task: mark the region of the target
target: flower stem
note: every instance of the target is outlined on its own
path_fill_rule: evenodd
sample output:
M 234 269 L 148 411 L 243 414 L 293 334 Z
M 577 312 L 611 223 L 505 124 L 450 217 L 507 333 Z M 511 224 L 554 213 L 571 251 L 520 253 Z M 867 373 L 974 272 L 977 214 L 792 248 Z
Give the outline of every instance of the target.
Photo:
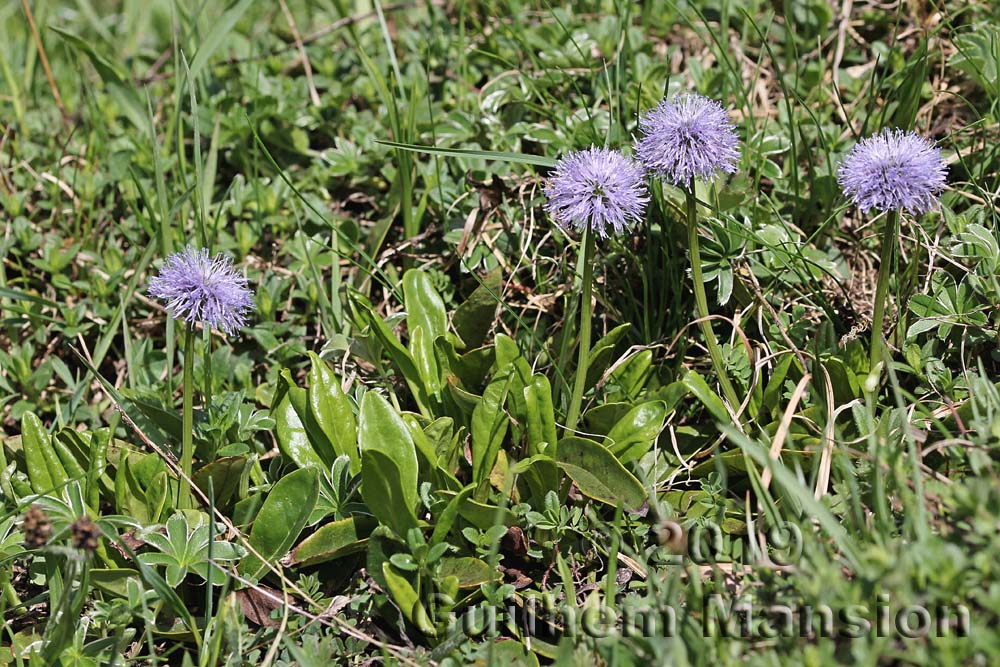
M 589 229 L 585 229 L 582 242 L 583 262 L 583 275 L 582 280 L 583 292 L 581 297 L 579 357 L 575 373 L 574 384 L 566 424 L 566 431 L 570 433 L 575 430 L 579 419 L 589 363 L 589 354 L 591 341 L 593 263 L 595 251 L 595 242 L 593 231 Z
M 725 369 L 722 351 L 716 339 L 709 316 L 707 301 L 701 265 L 697 215 L 697 202 L 692 181 L 686 191 L 686 199 L 688 239 L 693 286 L 696 303 L 696 309 L 700 324 L 716 374 L 724 395 L 734 412 L 738 410 L 741 403 Z
M 193 326 L 188 325 L 185 330 L 184 347 L 182 422 L 182 443 L 180 461 L 183 477 L 179 482 L 177 501 L 177 509 L 187 509 L 193 507 L 191 503 L 191 491 L 189 481 L 191 477 L 194 452 L 193 447 L 193 381 L 195 334 Z
M 899 210 L 892 210 L 887 213 L 881 243 L 881 252 L 874 303 L 874 309 L 871 330 L 870 357 L 870 373 L 874 373 L 879 363 L 885 359 L 886 349 L 883 333 L 886 305 L 890 274 L 893 268 L 894 253 L 896 248 L 899 223 Z

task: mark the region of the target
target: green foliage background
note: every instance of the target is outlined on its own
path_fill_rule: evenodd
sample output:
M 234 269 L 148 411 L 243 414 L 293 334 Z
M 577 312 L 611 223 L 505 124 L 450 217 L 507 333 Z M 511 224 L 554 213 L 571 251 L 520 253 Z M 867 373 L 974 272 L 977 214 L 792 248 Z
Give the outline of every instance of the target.
M 0 6 L 0 491 L 0 557 L 5 616 L 0 661 L 9 664 L 273 664 L 661 664 L 992 664 L 997 654 L 1000 396 L 997 392 L 1000 246 L 997 221 L 1000 16 L 992 3 L 709 0 L 701 2 L 348 1 L 29 0 Z M 738 174 L 703 190 L 701 261 L 729 371 L 746 405 L 726 407 L 694 321 L 681 191 L 657 190 L 645 225 L 597 247 L 594 344 L 580 434 L 562 434 L 576 358 L 580 280 L 577 236 L 558 229 L 541 210 L 546 169 L 565 152 L 593 146 L 629 147 L 641 112 L 680 90 L 701 92 L 729 107 L 743 143 Z M 886 126 L 913 129 L 937 141 L 950 168 L 940 211 L 903 223 L 890 293 L 892 365 L 883 384 L 866 392 L 868 334 L 882 221 L 848 207 L 836 183 L 836 166 L 857 140 Z M 234 339 L 198 333 L 195 480 L 217 512 L 176 509 L 177 478 L 169 452 L 180 451 L 180 330 L 145 290 L 163 257 L 189 243 L 231 255 L 257 292 L 253 323 Z M 775 605 L 967 607 L 973 624 L 969 636 L 766 637 L 705 633 L 711 595 Z M 449 629 L 431 616 L 536 594 L 576 607 L 645 605 L 678 609 L 677 636 L 539 637 L 506 626 L 496 644 Z M 105 535 L 94 555 L 71 548 L 70 524 L 88 513 Z M 46 511 L 53 531 L 46 545 L 25 546 L 24 513 L 33 503 Z M 709 559 L 692 558 L 691 536 L 713 525 L 720 530 Z

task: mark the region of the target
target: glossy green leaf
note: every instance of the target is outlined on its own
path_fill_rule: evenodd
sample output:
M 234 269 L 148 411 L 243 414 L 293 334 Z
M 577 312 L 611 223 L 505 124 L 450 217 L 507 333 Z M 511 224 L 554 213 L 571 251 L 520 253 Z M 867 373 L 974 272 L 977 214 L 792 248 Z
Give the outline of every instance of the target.
M 70 450 L 63 440 L 54 436 L 49 438 L 52 449 L 56 452 L 57 459 L 70 479 L 85 479 L 87 472 Z
M 168 510 L 172 503 L 170 491 L 170 477 L 164 470 L 154 477 L 150 485 L 146 488 L 145 497 L 148 521 L 152 523 L 158 523 Z
M 409 330 L 409 350 L 414 363 L 427 394 L 439 401 L 442 387 L 440 365 L 436 357 L 436 352 L 432 343 L 428 344 L 427 337 L 423 329 L 418 326 Z
M 829 374 L 834 396 L 835 405 L 843 405 L 863 395 L 863 389 L 862 385 L 863 379 L 859 380 L 858 376 L 837 357 L 829 357 L 822 360 L 823 365 Z
M 528 650 L 520 641 L 505 639 L 494 642 L 487 657 L 482 657 L 470 663 L 470 667 L 489 667 L 500 664 L 504 667 L 539 667 L 539 661 L 535 653 L 538 640 L 532 640 L 532 650 Z M 570 661 L 557 661 L 557 665 L 578 664 L 585 664 L 580 661 L 580 655 L 569 652 Z M 568 642 L 566 646 L 572 646 Z M 592 662 L 597 663 L 596 658 Z
M 696 465 L 687 472 L 691 478 L 698 479 L 706 477 L 722 468 L 735 477 L 743 477 L 747 471 L 747 459 L 741 451 L 728 451 L 718 453 Z M 781 455 L 782 459 L 789 462 L 806 460 L 813 453 L 790 450 L 784 450 Z
M 274 563 L 292 547 L 304 527 L 318 499 L 319 489 L 319 473 L 316 468 L 306 467 L 292 472 L 279 479 L 270 490 L 252 525 L 247 542 L 253 550 L 240 562 L 239 573 L 252 579 L 257 579 L 266 571 L 269 563 Z M 254 551 L 261 557 L 255 556 Z
M 193 476 L 194 484 L 207 495 L 211 486 L 215 504 L 220 507 L 226 506 L 239 488 L 240 481 L 248 465 L 246 456 L 225 456 L 200 467 Z
M 509 425 L 509 419 L 503 408 L 512 380 L 511 373 L 497 375 L 487 387 L 482 399 L 473 412 L 472 421 L 472 458 L 473 480 L 477 485 L 476 496 L 478 500 L 484 500 L 488 486 L 488 480 Z
M 482 530 L 486 530 L 497 525 L 511 526 L 516 524 L 518 520 L 517 516 L 508 508 L 477 501 L 472 498 L 467 498 L 459 503 L 459 515 L 474 526 Z
M 455 421 L 450 417 L 440 417 L 424 427 L 424 432 L 438 457 L 440 457 L 448 453 L 451 449 L 455 434 Z
M 586 432 L 590 434 L 605 435 L 625 416 L 632 407 L 631 403 L 612 402 L 602 404 L 589 409 L 583 416 Z
M 0 439 L 0 493 L 9 500 L 13 500 L 19 496 L 24 495 L 31 495 L 30 485 L 25 485 L 29 488 L 27 494 L 22 494 L 14 488 L 13 483 L 14 476 L 18 472 L 15 465 L 8 465 L 8 461 L 6 447 L 6 442 Z
M 265 497 L 264 492 L 258 491 L 235 503 L 232 510 L 232 520 L 235 525 L 240 528 L 246 528 L 253 522 L 263 504 Z
M 496 576 L 495 571 L 485 562 L 475 557 L 446 557 L 441 559 L 440 568 L 437 575 L 442 579 L 452 576 L 456 577 L 459 588 L 474 588 L 486 583 Z
M 297 412 L 286 393 L 272 410 L 272 415 L 275 420 L 275 429 L 279 450 L 285 459 L 292 462 L 300 468 L 304 468 L 309 466 L 324 467 L 323 461 L 310 445 L 306 430 Z
M 531 382 L 532 374 L 530 365 L 520 352 L 515 341 L 505 334 L 498 334 L 495 341 L 496 359 L 494 372 L 498 374 L 510 373 L 510 380 L 508 400 L 508 408 L 516 421 L 522 424 L 527 421 L 527 411 L 524 392 L 525 387 Z
M 59 431 L 54 437 L 61 442 L 81 466 L 86 466 L 85 491 L 88 507 L 95 508 L 99 507 L 102 491 L 109 501 L 113 500 L 114 482 L 106 473 L 109 451 L 111 444 L 112 434 L 110 429 L 104 428 L 88 432 L 80 432 L 68 427 Z
M 167 470 L 167 467 L 160 455 L 155 453 L 150 452 L 145 454 L 140 453 L 138 457 L 130 459 L 130 466 L 132 473 L 140 486 L 146 488 L 158 474 Z
M 795 358 L 793 354 L 786 354 L 778 359 L 775 363 L 770 377 L 767 382 L 762 401 L 762 409 L 766 409 L 773 415 L 778 409 L 785 387 L 785 381 L 788 377 L 791 366 Z
M 524 391 L 526 405 L 528 446 L 529 455 L 546 453 L 550 447 L 554 450 L 558 438 L 556 429 L 555 416 L 550 383 L 546 377 L 536 373 Z
M 311 366 L 308 378 L 308 401 L 312 417 L 336 456 L 347 455 L 351 462 L 351 474 L 357 474 L 360 470 L 360 456 L 357 445 L 357 423 L 350 399 L 343 392 L 340 382 L 327 364 L 314 353 L 310 352 Z
M 135 416 L 144 427 L 150 427 L 176 441 L 180 441 L 183 429 L 181 416 L 175 411 L 171 409 L 166 409 L 160 404 L 147 399 L 128 390 L 122 390 L 123 399 L 135 407 L 139 414 Z
M 483 277 L 482 282 L 455 311 L 452 319 L 455 329 L 467 348 L 475 348 L 482 345 L 490 329 L 496 321 L 495 315 L 499 304 L 501 281 L 501 267 L 497 267 Z
M 666 414 L 669 414 L 674 411 L 683 399 L 690 394 L 690 390 L 683 382 L 675 381 L 657 389 L 650 397 L 664 402 Z
M 727 409 L 719 395 L 713 391 L 705 381 L 698 373 L 688 370 L 683 377 L 682 381 L 691 391 L 694 396 L 707 408 L 714 419 L 723 423 L 727 423 L 732 420 Z
M 21 442 L 23 449 L 29 481 L 35 493 L 50 493 L 66 484 L 70 480 L 68 475 L 51 443 L 51 437 L 45 429 L 41 421 L 34 413 L 29 411 L 24 414 L 21 421 Z
M 421 413 L 427 415 L 431 414 L 428 408 L 430 401 L 423 379 L 411 354 L 400 342 L 385 322 L 375 313 L 365 306 L 363 314 L 374 336 L 382 345 L 395 367 L 399 370 L 411 391 Z
M 385 580 L 390 594 L 405 618 L 415 625 L 420 631 L 429 636 L 436 636 L 437 632 L 430 619 L 414 588 L 398 569 L 388 562 L 384 562 L 382 566 Z
M 445 508 L 438 516 L 428 545 L 432 546 L 444 542 L 453 526 L 455 521 L 459 514 L 459 510 L 462 503 L 471 495 L 474 490 L 474 485 L 468 485 L 458 492 L 448 503 Z
M 460 516 L 474 526 L 482 530 L 486 530 L 496 525 L 513 525 L 517 522 L 517 518 L 511 510 L 507 508 L 502 509 L 497 506 L 477 501 L 471 498 L 464 498 L 459 501 L 458 512 Z M 441 496 L 454 497 L 458 494 L 448 491 L 440 491 Z
M 607 435 L 605 445 L 623 464 L 641 458 L 651 448 L 663 426 L 666 415 L 666 405 L 661 401 L 648 401 L 633 408 L 620 420 L 615 425 Z
M 378 451 L 386 455 L 399 469 L 399 482 L 406 505 L 412 508 L 416 504 L 417 496 L 418 465 L 415 446 L 408 427 L 401 417 L 384 398 L 374 391 L 368 391 L 361 402 L 359 430 L 359 443 L 362 454 L 366 451 Z
M 285 368 L 281 370 L 279 374 L 284 386 L 283 400 L 288 400 L 298 416 L 300 422 L 305 430 L 307 441 L 312 450 L 322 462 L 324 468 L 328 467 L 337 456 L 332 444 L 322 430 L 314 417 L 310 404 L 308 392 L 297 385 L 292 377 L 289 369 Z
M 459 410 L 461 414 L 455 416 L 463 420 L 463 417 L 470 418 L 475 409 L 481 401 L 481 397 L 466 390 L 457 383 L 454 378 L 449 378 L 446 387 L 450 399 L 455 407 Z
M 446 336 L 442 335 L 437 337 L 433 341 L 433 348 L 434 358 L 438 368 L 441 381 L 441 386 L 444 387 L 445 383 L 457 377 L 453 368 L 459 364 L 460 362 L 453 336 Z
M 289 564 L 300 566 L 311 566 L 363 551 L 366 545 L 368 536 L 376 524 L 368 517 L 351 517 L 324 525 L 297 545 L 289 555 Z
M 437 461 L 440 474 L 438 488 L 458 492 L 463 486 L 455 477 L 460 466 L 459 461 L 464 458 L 467 431 L 463 429 L 455 430 L 449 423 L 449 430 L 435 433 L 434 429 L 438 422 L 434 422 L 425 431 L 434 444 L 438 455 Z
M 554 459 L 548 455 L 537 455 L 527 459 L 521 460 L 514 466 L 515 470 L 524 467 L 519 472 L 521 479 L 525 480 L 532 495 L 531 504 L 537 507 L 541 507 L 549 491 L 559 492 L 562 482 L 564 478 Z M 558 448 L 554 445 L 549 449 L 554 452 Z
M 463 354 L 458 358 L 458 362 L 452 364 L 451 369 L 459 378 L 466 388 L 475 389 L 482 385 L 495 361 L 495 347 L 490 346 L 473 349 Z
M 623 337 L 633 326 L 629 323 L 625 323 L 614 328 L 598 341 L 593 346 L 588 357 L 586 385 L 588 389 L 594 387 L 609 366 L 613 358 L 614 350 Z
M 403 287 L 405 306 L 407 314 L 407 327 L 410 334 L 410 352 L 421 371 L 421 376 L 429 393 L 436 396 L 440 394 L 442 385 L 440 373 L 435 355 L 434 342 L 438 337 L 446 335 L 448 322 L 444 302 L 426 273 L 416 269 L 409 269 L 403 276 Z
M 550 386 L 546 377 L 536 374 L 524 391 L 526 399 L 528 451 L 529 459 L 520 461 L 514 467 L 514 471 L 521 475 L 528 485 L 533 497 L 533 502 L 542 503 L 548 491 L 559 491 L 562 476 L 553 460 L 556 455 L 558 438 Z M 519 469 L 522 465 L 526 466 L 523 471 Z
M 592 350 L 591 354 L 588 358 L 585 386 L 587 390 L 595 386 L 609 366 L 611 362 L 614 350 L 614 346 L 603 346 Z
M 651 350 L 645 349 L 630 357 L 615 369 L 610 375 L 607 387 L 615 389 L 615 394 L 621 394 L 621 399 L 616 398 L 612 400 L 620 400 L 635 401 L 641 394 L 652 372 L 652 362 L 653 354 Z
M 412 413 L 405 413 L 400 415 L 407 427 L 414 444 L 417 455 L 419 472 L 418 479 L 423 480 L 429 479 L 432 473 L 437 467 L 437 453 L 433 444 L 427 436 L 423 429 L 420 417 Z
M 379 449 L 362 449 L 362 481 L 361 494 L 369 509 L 381 523 L 391 529 L 399 536 L 405 536 L 410 529 L 418 526 L 415 510 L 416 500 L 416 487 L 404 487 L 403 475 L 399 467 L 390 455 Z
M 136 479 L 131 469 L 128 457 L 122 457 L 116 471 L 115 480 L 115 501 L 117 513 L 133 517 L 137 520 L 145 522 L 149 520 L 144 488 Z
M 633 327 L 632 323 L 624 323 L 613 328 L 592 346 L 592 351 L 608 346 L 616 346 Z
M 557 463 L 576 484 L 581 493 L 596 500 L 615 506 L 621 505 L 630 509 L 637 509 L 647 500 L 646 491 L 642 485 L 618 460 L 612 453 L 599 443 L 588 439 L 572 436 L 563 439 L 559 442 L 557 454 Z
M 127 586 L 129 579 L 139 579 L 139 573 L 137 570 L 128 568 L 91 568 L 90 573 L 90 580 L 94 587 L 105 594 L 121 598 L 127 598 Z

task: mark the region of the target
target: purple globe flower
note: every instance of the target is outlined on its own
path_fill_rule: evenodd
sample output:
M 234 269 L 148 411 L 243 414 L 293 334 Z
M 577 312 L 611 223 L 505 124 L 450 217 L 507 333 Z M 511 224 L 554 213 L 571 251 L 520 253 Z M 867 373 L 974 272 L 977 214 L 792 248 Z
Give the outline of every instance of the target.
M 639 126 L 643 135 L 637 145 L 637 154 L 646 169 L 669 180 L 676 185 L 687 187 L 695 177 L 710 182 L 721 172 L 734 173 L 740 156 L 737 133 L 724 108 L 718 102 L 697 94 L 686 94 L 663 101 L 640 119 Z
M 574 227 L 581 231 L 588 228 L 604 239 L 610 226 L 617 235 L 626 232 L 633 223 L 641 220 L 648 200 L 643 169 L 635 162 L 615 150 L 592 148 L 571 153 L 559 160 L 544 190 L 547 199 L 545 209 L 559 225 L 565 228 Z
M 937 206 L 939 192 L 945 187 L 947 170 L 937 147 L 930 141 L 914 133 L 895 129 L 885 129 L 881 133 L 864 139 L 857 143 L 839 167 L 838 182 L 852 202 L 865 211 L 876 209 L 881 211 L 905 209 L 913 215 L 925 212 Z
M 197 249 L 189 245 L 183 251 L 170 255 L 158 275 L 150 281 L 149 290 L 151 295 L 165 302 L 167 311 L 172 317 L 183 320 L 192 325 L 199 321 L 203 326 L 219 329 L 230 336 L 246 324 L 246 314 L 254 308 L 252 292 L 247 286 L 247 280 L 235 270 L 230 259 L 220 254 L 212 258 L 207 249 Z

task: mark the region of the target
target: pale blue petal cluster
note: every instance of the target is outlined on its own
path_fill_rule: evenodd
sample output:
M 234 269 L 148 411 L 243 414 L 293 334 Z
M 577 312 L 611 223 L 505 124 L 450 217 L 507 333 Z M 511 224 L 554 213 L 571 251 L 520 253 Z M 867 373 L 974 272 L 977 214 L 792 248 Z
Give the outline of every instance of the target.
M 621 234 L 643 218 L 646 204 L 649 200 L 646 188 L 646 178 L 642 167 L 618 151 L 593 148 L 571 153 L 560 159 L 545 188 L 547 202 L 544 207 L 556 222 L 565 228 L 573 227 L 581 231 L 588 228 L 602 238 L 607 237 L 610 229 L 616 234 Z
M 230 259 L 220 254 L 213 258 L 207 249 L 199 249 L 189 246 L 182 251 L 170 255 L 158 275 L 150 282 L 149 293 L 164 302 L 169 314 L 190 324 L 200 323 L 205 327 L 218 329 L 230 336 L 246 324 L 248 313 L 254 309 L 253 295 L 245 278 L 235 270 Z
M 735 173 L 740 156 L 738 135 L 724 108 L 716 101 L 697 94 L 686 94 L 664 100 L 640 119 L 639 124 L 642 135 L 636 149 L 638 157 L 647 170 L 668 180 L 675 185 L 688 188 L 695 178 L 711 182 L 720 172 Z
M 914 133 L 895 129 L 886 129 L 880 133 L 862 140 L 855 145 L 838 170 L 838 182 L 849 199 L 862 210 L 905 210 L 912 214 L 920 214 L 936 207 L 939 193 L 945 188 L 947 171 L 939 150 L 931 141 Z

